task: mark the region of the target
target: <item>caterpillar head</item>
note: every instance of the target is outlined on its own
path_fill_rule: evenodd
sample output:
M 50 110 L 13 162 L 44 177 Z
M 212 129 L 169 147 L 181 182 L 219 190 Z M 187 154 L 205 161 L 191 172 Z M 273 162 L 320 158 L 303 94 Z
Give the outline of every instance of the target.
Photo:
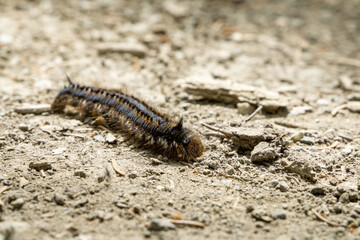
M 186 149 L 187 154 L 189 157 L 187 158 L 194 159 L 195 159 L 201 156 L 205 150 L 205 146 L 200 137 L 201 136 L 196 135 L 194 136 L 192 136 L 187 144 Z
M 186 160 L 193 160 L 201 156 L 205 150 L 205 146 L 200 136 L 198 135 L 194 135 L 188 130 L 184 128 L 183 127 L 183 120 L 182 117 L 176 127 L 177 131 L 181 132 L 180 136 L 182 136 L 181 139 L 181 143 L 177 149 L 178 157 L 183 159 Z

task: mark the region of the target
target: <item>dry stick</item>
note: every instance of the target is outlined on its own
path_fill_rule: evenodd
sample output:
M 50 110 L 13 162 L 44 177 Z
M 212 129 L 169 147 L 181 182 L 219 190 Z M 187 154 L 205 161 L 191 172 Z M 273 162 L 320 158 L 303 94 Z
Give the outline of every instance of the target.
M 1 188 L 0 191 L 0 195 L 9 188 L 7 187 L 9 186 L 5 186 Z M 2 200 L 0 198 L 0 206 L 4 206 L 4 204 Z
M 81 135 L 69 133 L 64 133 L 66 132 L 62 133 L 62 135 L 67 136 L 71 136 L 80 138 L 84 139 L 85 137 Z
M 203 228 L 206 226 L 202 223 L 197 221 L 187 220 L 178 220 L 170 219 L 170 222 L 177 225 L 183 225 L 197 227 Z
M 360 61 L 356 59 L 340 57 L 340 58 L 329 59 L 331 63 L 333 63 L 343 65 L 348 65 L 356 67 L 359 67 L 360 69 Z
M 210 125 L 203 123 L 201 123 L 201 124 L 209 129 L 210 129 L 223 134 L 226 138 L 231 138 L 232 134 L 233 135 L 232 133 L 221 129 L 216 127 L 214 127 Z
M 44 132 L 48 134 L 57 140 L 60 140 L 62 138 L 57 137 L 54 133 L 50 131 L 40 127 L 40 129 Z
M 218 175 L 221 176 L 225 177 L 226 178 L 234 179 L 244 181 L 249 181 L 249 179 L 234 175 L 227 175 L 223 173 L 219 172 Z
M 337 114 L 341 109 L 345 109 L 347 106 L 347 104 L 342 104 L 344 105 L 341 105 L 332 110 L 331 114 L 333 117 L 337 115 Z
M 216 136 L 218 137 L 225 137 L 230 139 L 233 135 L 231 132 L 223 130 L 219 128 L 209 125 L 205 123 L 201 123 L 201 124 L 209 129 L 210 129 L 219 133 L 223 134 L 225 136 L 219 135 Z M 261 104 L 250 116 L 243 121 L 245 123 L 251 120 L 257 114 L 262 110 L 263 106 Z M 210 134 L 215 134 L 213 133 L 207 133 Z
M 331 149 L 336 147 L 339 143 L 340 142 L 336 141 L 331 144 L 331 145 L 323 147 L 318 147 L 319 150 L 327 149 Z
M 322 214 L 320 214 L 313 209 L 312 210 L 312 211 L 316 217 L 320 219 L 321 221 L 325 222 L 330 226 L 336 227 L 339 226 L 338 224 L 331 221 L 322 216 L 320 215 Z
M 112 161 L 112 166 L 116 173 L 117 173 L 122 176 L 125 176 L 126 174 L 120 170 L 116 164 L 115 160 L 113 158 Z
M 244 120 L 244 122 L 248 122 L 249 121 L 258 113 L 262 110 L 263 106 L 261 104 L 249 117 Z
M 296 124 L 285 122 L 279 121 L 275 121 L 275 124 L 279 124 L 278 125 L 287 127 L 292 128 L 308 129 L 308 127 Z
M 237 207 L 240 197 L 241 196 L 237 196 L 237 197 L 234 202 L 233 209 L 235 209 Z
M 0 191 L 0 195 L 9 188 L 7 187 L 9 186 L 5 186 L 1 188 Z

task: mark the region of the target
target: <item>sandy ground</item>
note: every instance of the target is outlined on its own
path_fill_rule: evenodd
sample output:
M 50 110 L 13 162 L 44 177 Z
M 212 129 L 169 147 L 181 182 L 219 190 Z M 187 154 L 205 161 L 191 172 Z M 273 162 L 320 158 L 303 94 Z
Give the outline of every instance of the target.
M 264 0 L 244 1 L 138 1 L 38 1 L 2 1 L 0 7 L 0 239 L 204 239 L 360 239 L 360 147 L 360 1 L 313 0 L 269 1 Z M 45 109 L 35 114 L 33 107 L 51 103 L 57 93 L 66 83 L 65 72 L 69 73 L 74 82 L 91 86 L 127 90 L 177 118 L 183 116 L 187 125 L 203 136 L 207 151 L 194 163 L 175 162 L 124 143 L 122 136 L 77 120 L 67 115 L 53 114 Z M 243 121 L 261 104 L 264 109 L 248 122 Z M 227 137 L 205 127 L 202 122 L 227 132 Z M 29 114 L 19 113 L 19 107 L 31 105 Z M 114 164 L 126 175 L 122 176 L 114 172 Z M 191 221 L 180 225 L 179 220 Z

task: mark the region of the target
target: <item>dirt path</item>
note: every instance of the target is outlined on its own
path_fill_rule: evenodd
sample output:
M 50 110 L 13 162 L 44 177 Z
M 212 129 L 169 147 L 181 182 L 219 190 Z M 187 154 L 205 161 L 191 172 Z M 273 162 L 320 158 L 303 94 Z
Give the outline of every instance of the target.
M 214 1 L 0 1 L 0 239 L 248 239 L 360 239 L 360 147 L 360 0 L 338 1 Z M 44 108 L 33 114 L 33 108 L 50 104 L 60 89 L 66 84 L 65 72 L 69 73 L 75 83 L 112 89 L 126 89 L 157 107 L 178 117 L 183 116 L 187 125 L 202 135 L 207 149 L 199 161 L 192 163 L 175 162 L 125 144 L 121 136 L 76 120 L 69 116 L 52 114 Z M 263 110 L 247 123 L 243 121 L 260 105 Z M 226 131 L 228 135 L 218 138 L 219 133 L 206 127 L 201 123 Z M 29 105 L 31 113 L 21 114 L 19 108 Z M 115 173 L 114 165 L 124 172 L 125 177 Z

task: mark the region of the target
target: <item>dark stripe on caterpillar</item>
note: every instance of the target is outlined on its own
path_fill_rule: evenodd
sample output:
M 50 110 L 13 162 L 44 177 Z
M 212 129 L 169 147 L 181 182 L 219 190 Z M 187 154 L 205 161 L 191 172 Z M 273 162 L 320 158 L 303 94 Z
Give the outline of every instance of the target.
M 194 160 L 202 155 L 205 150 L 204 145 L 199 135 L 195 135 L 192 131 L 183 126 L 183 120 L 176 122 L 164 114 L 160 113 L 140 100 L 132 96 L 129 96 L 123 93 L 113 92 L 102 89 L 94 89 L 90 87 L 75 85 L 71 81 L 68 77 L 69 85 L 59 92 L 52 105 L 52 112 L 64 112 L 65 107 L 68 105 L 75 107 L 79 110 L 80 119 L 84 120 L 90 117 L 94 118 L 98 117 L 102 117 L 106 122 L 107 127 L 112 131 L 120 133 L 138 147 L 148 148 L 172 159 L 188 161 Z

